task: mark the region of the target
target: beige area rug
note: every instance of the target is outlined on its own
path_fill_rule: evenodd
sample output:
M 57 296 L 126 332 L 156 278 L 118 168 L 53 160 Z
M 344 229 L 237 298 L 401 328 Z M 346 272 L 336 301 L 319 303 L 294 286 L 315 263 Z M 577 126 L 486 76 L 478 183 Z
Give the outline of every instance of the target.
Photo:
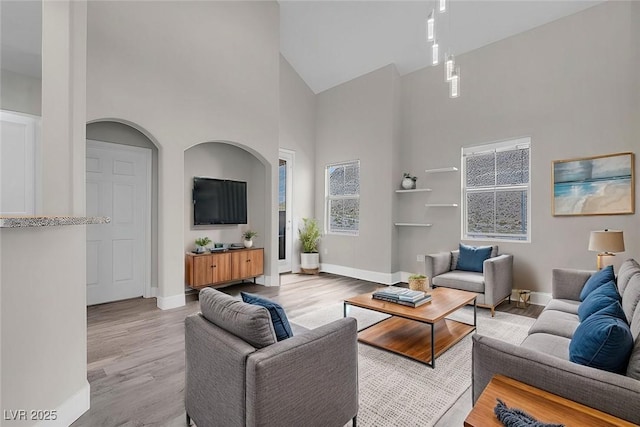
M 358 426 L 392 427 L 429 426 L 435 424 L 471 384 L 471 334 L 436 359 L 436 370 L 415 361 L 359 342 L 359 390 L 360 406 L 358 417 Z M 496 311 L 495 317 L 491 319 L 489 310 L 478 309 L 476 332 L 519 345 L 524 339 L 534 319 Z M 326 324 L 343 316 L 343 307 L 341 303 L 333 305 L 290 319 L 293 322 L 310 329 Z M 348 306 L 347 315 L 357 319 L 359 330 L 387 317 L 383 314 L 355 307 Z M 449 316 L 456 320 L 473 323 L 473 307 L 466 307 Z

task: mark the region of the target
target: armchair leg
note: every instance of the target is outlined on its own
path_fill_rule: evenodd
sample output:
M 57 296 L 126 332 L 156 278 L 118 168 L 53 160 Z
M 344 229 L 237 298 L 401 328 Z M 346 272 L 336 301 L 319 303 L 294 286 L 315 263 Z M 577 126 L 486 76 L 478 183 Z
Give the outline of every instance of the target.
M 186 415 L 186 422 L 187 426 L 190 426 L 191 424 L 191 418 L 187 412 Z
M 495 306 L 491 306 L 493 307 L 490 307 L 491 313 L 491 317 L 495 317 Z
M 352 427 L 357 427 L 357 415 L 353 417 L 352 422 Z

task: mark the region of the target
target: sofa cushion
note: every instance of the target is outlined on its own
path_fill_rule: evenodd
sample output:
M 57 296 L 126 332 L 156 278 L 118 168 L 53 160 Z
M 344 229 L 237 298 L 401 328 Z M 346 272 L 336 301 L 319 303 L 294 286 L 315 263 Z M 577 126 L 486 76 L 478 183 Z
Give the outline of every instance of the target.
M 533 333 L 535 334 L 528 335 L 521 344 L 522 347 L 537 351 L 566 360 L 569 360 L 569 348 L 571 339 L 565 337 L 543 333 Z
M 607 307 L 592 315 L 579 325 L 574 334 L 569 347 L 569 355 L 572 362 L 616 373 L 625 373 L 634 342 L 629 326 L 626 322 L 609 314 L 611 310 Z
M 228 295 L 210 288 L 206 288 L 200 291 L 199 297 L 202 314 L 207 320 L 230 333 L 237 336 L 256 348 L 262 348 L 277 342 L 269 311 L 263 307 L 245 303 Z
M 640 265 L 633 259 L 628 259 L 623 262 L 620 267 L 618 272 L 617 281 L 618 290 L 621 295 L 623 294 L 625 289 L 631 278 L 633 276 L 640 273 Z
M 630 356 L 627 367 L 626 375 L 637 380 L 640 380 L 640 336 L 635 338 L 635 343 Z
M 565 337 L 571 339 L 580 323 L 577 314 L 573 314 L 561 311 L 551 310 L 545 310 L 540 315 L 536 321 L 531 327 L 528 334 L 543 333 Z
M 634 312 L 640 301 L 640 274 L 636 274 L 631 277 L 626 287 L 622 296 L 622 306 L 625 313 L 627 317 L 628 322 L 631 323 L 634 313 Z
M 448 272 L 433 278 L 432 282 L 434 286 L 445 287 L 479 293 L 484 293 L 485 287 L 484 278 L 482 274 L 480 273 L 456 270 L 454 271 Z
M 589 294 L 580 305 L 578 311 L 578 316 L 580 321 L 584 321 L 592 314 L 610 305 L 615 302 L 619 303 L 620 299 L 615 283 L 611 281 L 606 284 L 601 286 Z M 624 312 L 620 305 L 620 311 L 615 314 L 623 320 L 626 320 Z
M 279 304 L 257 295 L 244 292 L 241 292 L 241 296 L 244 302 L 264 307 L 268 309 L 270 314 L 277 340 L 280 341 L 284 340 L 293 336 L 293 333 L 284 310 Z
M 615 282 L 615 278 L 613 270 L 613 266 L 609 265 L 590 276 L 590 277 L 585 284 L 580 294 L 580 300 L 583 302 L 587 295 L 599 287 L 611 281 Z
M 631 322 L 630 328 L 632 336 L 635 341 L 634 347 L 631 353 L 628 364 L 627 369 L 626 375 L 635 379 L 640 380 L 640 305 L 639 303 L 635 310 L 634 315 Z
M 483 262 L 491 256 L 492 246 L 481 246 L 479 247 L 471 246 L 460 243 L 459 248 L 460 253 L 458 259 L 456 269 L 459 270 L 483 273 Z
M 573 314 L 578 314 L 578 308 L 581 302 L 567 299 L 553 299 L 545 306 L 544 310 L 553 310 L 560 311 Z

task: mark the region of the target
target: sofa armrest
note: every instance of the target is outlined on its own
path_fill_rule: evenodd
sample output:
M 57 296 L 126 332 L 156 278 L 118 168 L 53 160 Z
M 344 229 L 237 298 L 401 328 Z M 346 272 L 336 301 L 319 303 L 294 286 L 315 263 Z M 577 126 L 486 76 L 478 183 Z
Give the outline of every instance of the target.
M 474 404 L 493 376 L 500 374 L 549 392 L 640 425 L 640 381 L 621 375 L 577 364 L 533 350 L 521 347 L 488 337 L 475 334 L 473 338 L 472 365 L 473 374 L 472 389 Z
M 202 314 L 198 313 L 187 317 L 185 321 L 185 362 L 186 366 L 185 403 L 186 412 L 198 424 L 205 425 L 210 414 L 216 414 L 216 420 L 222 425 L 244 425 L 244 407 L 238 404 L 245 398 L 245 368 L 247 356 L 254 352 L 255 348 L 232 334 L 222 329 L 205 319 Z M 220 384 L 226 385 L 221 388 Z
M 560 299 L 568 299 L 578 301 L 580 300 L 580 293 L 585 283 L 594 272 L 594 271 L 570 269 L 552 269 L 552 292 L 553 298 Z
M 249 356 L 247 363 L 246 425 L 303 425 L 308 426 L 343 425 L 357 414 L 358 406 L 358 356 L 356 319 L 347 317 L 302 334 L 261 349 Z
M 425 255 L 425 270 L 430 286 L 432 283 L 432 279 L 437 276 L 445 273 L 451 270 L 451 252 L 440 252 L 440 253 L 432 254 Z
M 513 280 L 513 256 L 508 254 L 503 254 L 496 257 L 485 260 L 483 264 L 485 287 L 485 304 L 494 305 L 511 295 Z

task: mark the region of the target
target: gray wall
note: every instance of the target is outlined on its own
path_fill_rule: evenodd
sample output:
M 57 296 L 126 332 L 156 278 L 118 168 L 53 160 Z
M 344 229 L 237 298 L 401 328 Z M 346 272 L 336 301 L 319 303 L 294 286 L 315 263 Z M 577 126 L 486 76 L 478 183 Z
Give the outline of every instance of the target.
M 321 261 L 323 269 L 378 280 L 389 281 L 396 249 L 391 207 L 400 178 L 395 160 L 397 143 L 397 125 L 393 122 L 397 115 L 397 83 L 398 75 L 394 65 L 390 65 L 321 93 L 317 95 L 316 172 L 315 192 L 316 196 L 316 217 L 322 220 L 324 216 L 324 179 L 325 167 L 331 163 L 360 159 L 360 236 L 334 235 L 324 235 L 321 242 Z
M 151 140 L 137 130 L 130 126 L 116 122 L 106 121 L 104 122 L 96 122 L 87 124 L 86 129 L 87 139 L 152 149 L 152 157 L 151 207 L 151 287 L 158 287 L 158 150 Z
M 265 201 L 262 186 L 264 180 L 265 168 L 253 155 L 242 149 L 228 144 L 211 142 L 197 145 L 185 151 L 184 182 L 184 246 L 185 252 L 195 249 L 195 238 L 207 236 L 215 243 L 243 243 L 242 233 L 250 229 L 258 232 L 258 236 L 254 240 L 254 247 L 264 247 L 264 236 L 266 227 L 264 205 Z M 227 225 L 193 226 L 192 186 L 194 177 L 205 177 L 221 179 L 227 179 L 247 182 L 247 225 Z
M 556 267 L 595 268 L 596 254 L 587 250 L 589 231 L 607 228 L 625 230 L 626 253 L 618 254 L 618 262 L 628 257 L 640 257 L 640 231 L 638 215 L 559 217 L 551 216 L 551 163 L 555 160 L 629 151 L 637 153 L 640 117 L 640 58 L 638 44 L 640 37 L 640 2 L 607 2 L 577 14 L 457 57 L 461 68 L 461 96 L 454 100 L 448 98 L 441 67 L 425 68 L 402 78 L 402 141 L 400 152 L 404 167 L 413 171 L 460 165 L 461 147 L 531 135 L 531 170 L 532 243 L 500 243 L 501 251 L 514 254 L 516 277 L 514 286 L 550 292 L 551 269 Z M 415 255 L 456 248 L 461 236 L 460 208 L 428 209 L 428 218 L 435 225 L 425 233 L 402 234 L 399 248 L 402 271 L 415 269 Z M 424 198 L 434 202 L 460 202 L 460 177 L 458 173 L 430 175 L 424 179 L 435 191 Z M 400 203 L 399 215 L 409 217 L 416 206 L 410 203 Z
M 3 409 L 40 409 L 57 411 L 57 425 L 69 425 L 89 407 L 89 384 L 87 380 L 86 313 L 86 233 L 84 225 L 17 229 L 0 229 L 0 281 L 1 395 Z M 85 216 L 85 177 L 86 3 L 81 1 L 43 2 L 43 68 L 42 89 L 43 213 L 47 215 L 68 215 Z M 17 423 L 23 426 L 37 425 L 36 419 Z
M 21 74 L 5 69 L 0 69 L 0 92 L 2 95 L 0 98 L 0 109 L 24 113 L 39 116 L 41 115 L 41 99 L 42 93 L 41 80 L 27 75 Z
M 293 191 L 292 228 L 294 244 L 292 250 L 292 271 L 296 272 L 300 271 L 300 243 L 298 237 L 298 229 L 304 217 L 314 217 L 315 155 L 316 146 L 315 132 L 316 96 L 281 54 L 280 56 L 280 148 L 291 150 L 295 153 L 293 176 Z
M 277 2 L 121 2 L 95 1 L 88 4 L 87 115 L 90 121 L 114 118 L 134 124 L 158 146 L 159 174 L 159 294 L 158 305 L 168 307 L 184 304 L 185 194 L 185 149 L 209 141 L 229 141 L 242 147 L 258 158 L 265 167 L 260 190 L 264 195 L 265 228 L 261 234 L 265 243 L 265 269 L 268 282 L 277 283 L 277 215 L 279 100 L 279 18 Z

